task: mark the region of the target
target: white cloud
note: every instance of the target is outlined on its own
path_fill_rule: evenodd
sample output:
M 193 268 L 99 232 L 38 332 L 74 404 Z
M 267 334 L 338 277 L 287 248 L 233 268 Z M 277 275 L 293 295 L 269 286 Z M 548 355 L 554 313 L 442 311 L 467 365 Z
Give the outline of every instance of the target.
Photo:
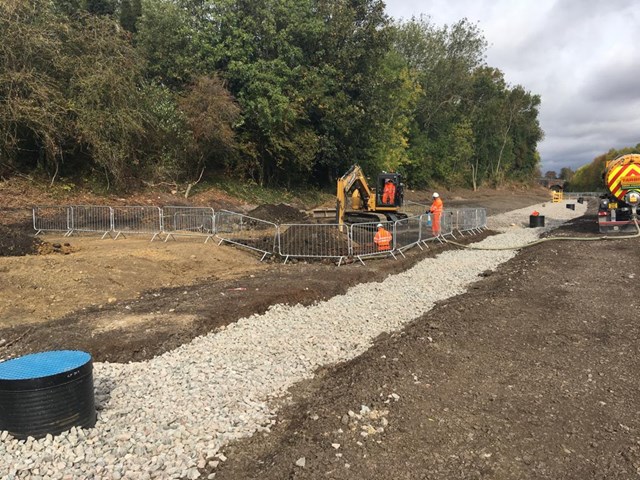
M 426 0 L 420 3 L 407 0 L 387 0 L 387 11 L 393 18 L 408 18 L 422 14 L 429 15 L 436 24 L 451 24 L 465 17 L 478 24 L 488 42 L 487 63 L 502 70 L 508 83 L 521 85 L 527 90 L 541 96 L 540 122 L 546 137 L 539 145 L 544 170 L 558 170 L 565 166 L 577 168 L 610 149 L 640 144 L 640 44 L 637 40 L 640 30 L 640 5 L 634 0 L 510 0 Z

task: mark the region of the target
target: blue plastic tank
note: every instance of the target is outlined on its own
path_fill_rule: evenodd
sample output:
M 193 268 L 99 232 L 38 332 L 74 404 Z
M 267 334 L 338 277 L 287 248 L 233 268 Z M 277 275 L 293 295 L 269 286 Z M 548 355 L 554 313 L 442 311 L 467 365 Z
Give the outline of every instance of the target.
M 0 430 L 6 430 L 16 438 L 23 439 L 29 436 L 40 438 L 49 434 L 56 435 L 74 426 L 89 428 L 95 426 L 96 416 L 92 359 L 88 353 L 80 351 L 62 350 L 36 353 L 0 362 Z

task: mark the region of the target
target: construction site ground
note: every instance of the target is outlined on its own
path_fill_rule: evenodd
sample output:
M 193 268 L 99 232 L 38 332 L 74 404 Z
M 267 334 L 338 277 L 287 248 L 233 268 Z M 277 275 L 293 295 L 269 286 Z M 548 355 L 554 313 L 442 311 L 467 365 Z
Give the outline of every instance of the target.
M 600 242 L 549 242 L 525 250 L 493 273 L 487 272 L 468 292 L 441 303 L 401 332 L 380 337 L 373 348 L 350 362 L 322 369 L 313 380 L 298 385 L 284 404 L 271 431 L 227 447 L 215 479 L 364 479 L 509 479 L 540 478 L 603 479 L 640 477 L 640 401 L 637 373 L 639 367 L 637 274 L 640 270 L 639 239 Z M 379 280 L 452 247 L 444 244 L 423 252 L 413 248 L 403 260 L 384 259 L 346 265 L 267 262 L 261 264 L 255 254 L 237 248 L 187 239 L 165 243 L 136 238 L 114 240 L 83 237 L 59 238 L 49 236 L 37 255 L 0 257 L 0 358 L 51 349 L 80 349 L 90 352 L 96 361 L 128 362 L 151 358 L 242 317 L 261 312 L 275 303 L 311 303 L 344 292 L 351 285 Z M 447 206 L 485 206 L 490 214 L 543 202 L 541 192 L 508 192 L 451 195 Z M 598 234 L 593 214 L 575 220 L 558 231 L 559 235 L 588 237 Z

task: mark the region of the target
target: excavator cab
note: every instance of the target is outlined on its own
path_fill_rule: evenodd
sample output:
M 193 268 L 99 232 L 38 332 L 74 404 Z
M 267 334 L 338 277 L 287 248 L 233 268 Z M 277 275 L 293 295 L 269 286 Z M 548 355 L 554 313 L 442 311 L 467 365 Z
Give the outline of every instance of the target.
M 376 208 L 397 208 L 403 206 L 403 196 L 404 198 L 402 178 L 400 174 L 396 173 L 389 173 L 383 172 L 378 175 L 376 186 Z M 391 188 L 388 186 L 389 182 L 392 186 Z

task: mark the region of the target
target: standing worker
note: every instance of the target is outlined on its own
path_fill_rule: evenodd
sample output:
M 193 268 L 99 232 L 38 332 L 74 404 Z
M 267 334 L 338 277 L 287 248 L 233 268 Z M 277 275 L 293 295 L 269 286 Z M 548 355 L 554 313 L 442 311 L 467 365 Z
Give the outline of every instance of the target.
M 394 205 L 395 199 L 396 187 L 391 178 L 387 178 L 383 189 L 382 202 L 383 204 L 387 204 Z
M 440 220 L 442 215 L 443 209 L 443 204 L 442 200 L 437 192 L 434 192 L 432 196 L 433 200 L 432 204 L 429 211 L 433 215 L 432 224 L 432 232 L 435 237 L 440 236 Z
M 378 252 L 386 251 L 390 251 L 391 249 L 392 236 L 390 232 L 385 229 L 383 225 L 380 222 L 377 226 L 377 232 L 374 237 L 374 242 L 377 248 Z

